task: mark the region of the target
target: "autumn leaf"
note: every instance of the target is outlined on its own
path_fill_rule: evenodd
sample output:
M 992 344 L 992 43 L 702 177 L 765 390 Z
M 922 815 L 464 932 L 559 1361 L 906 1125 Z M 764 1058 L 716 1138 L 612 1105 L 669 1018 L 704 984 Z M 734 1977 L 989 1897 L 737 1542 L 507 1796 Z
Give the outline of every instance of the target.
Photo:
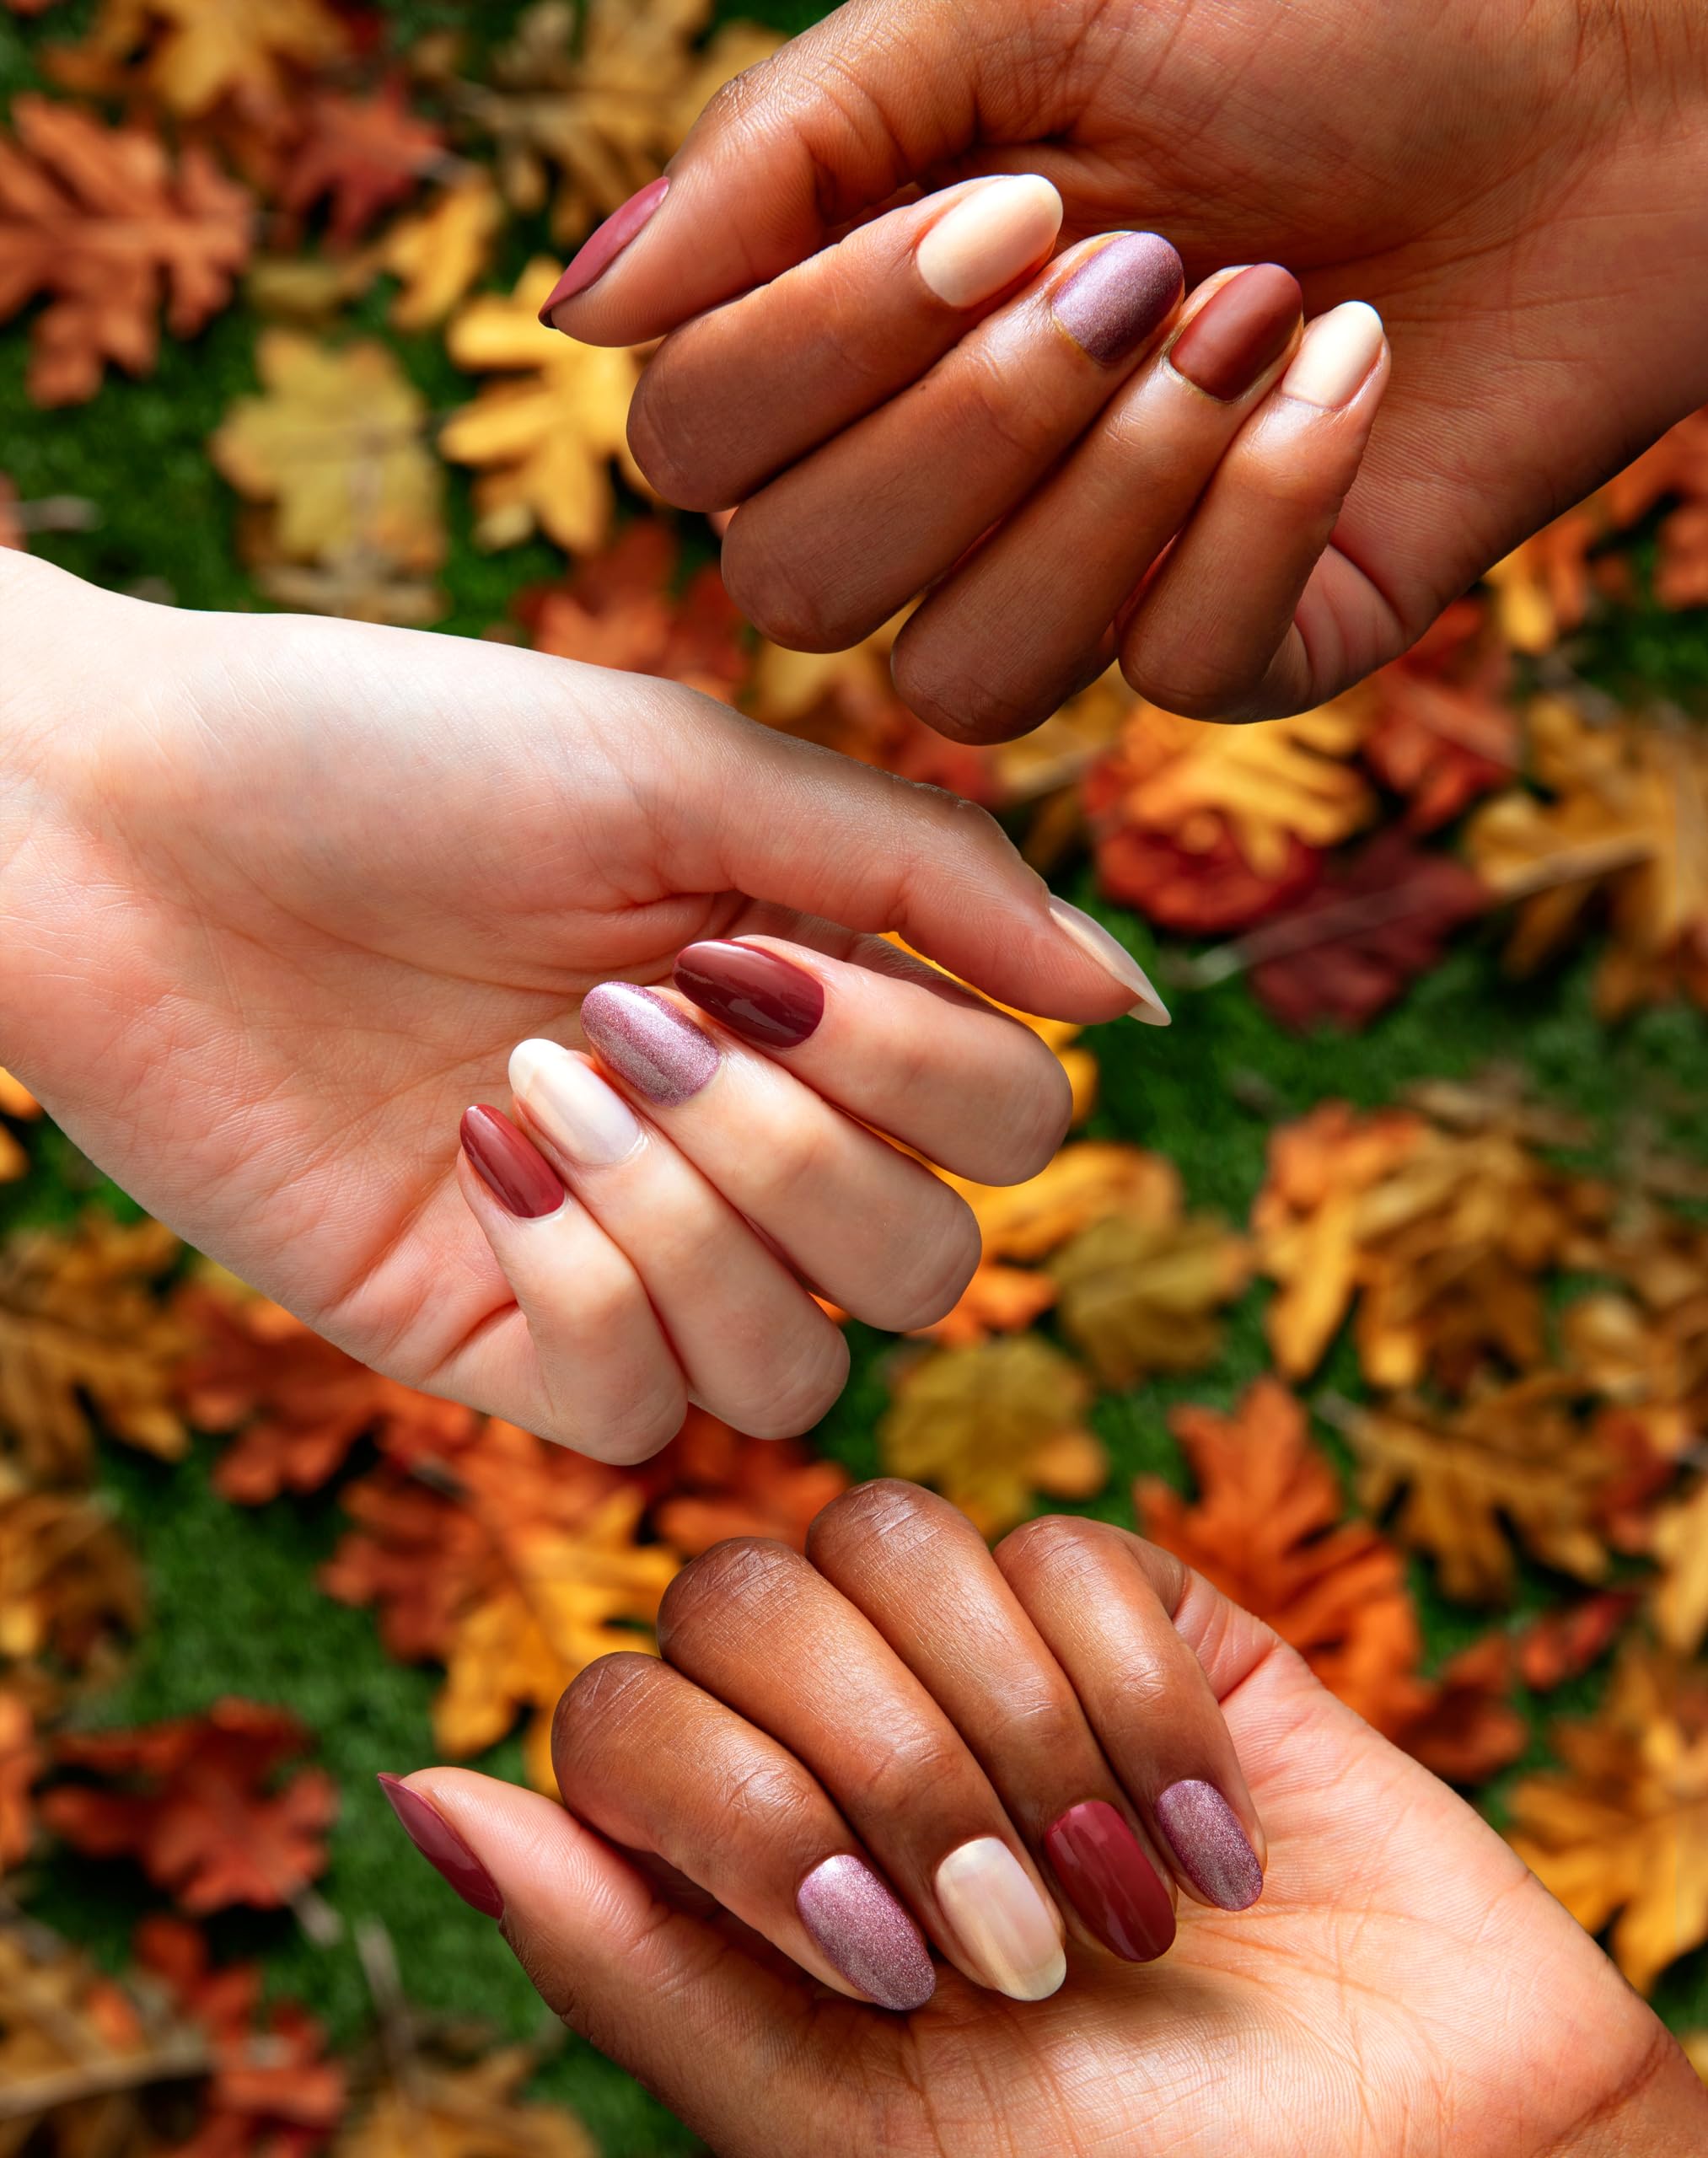
M 1373 677 L 1374 711 L 1363 744 L 1363 759 L 1385 786 L 1406 797 L 1405 824 L 1413 832 L 1432 832 L 1455 820 L 1474 799 L 1511 781 L 1521 765 L 1521 721 L 1507 697 L 1512 668 L 1510 648 L 1488 632 L 1488 610 L 1474 597 L 1454 602 L 1410 651 Z
M 377 265 L 400 280 L 401 287 L 389 309 L 390 324 L 400 331 L 419 332 L 443 322 L 486 273 L 503 224 L 502 206 L 489 174 L 478 169 L 446 190 L 419 213 L 396 221 L 382 237 L 377 254 Z
M 22 94 L 11 102 L 12 140 L 0 139 L 0 322 L 38 295 L 48 303 L 33 319 L 27 391 L 37 405 L 56 406 L 93 397 L 109 362 L 141 377 L 156 363 L 161 311 L 172 337 L 188 340 L 228 303 L 250 247 L 251 199 L 194 144 L 185 148 L 175 169 L 158 138 L 138 127 L 107 130 L 85 112 Z
M 525 593 L 518 609 L 535 649 L 589 664 L 674 679 L 726 701 L 732 701 L 751 667 L 747 628 L 714 566 L 697 571 L 678 598 L 669 589 L 675 578 L 679 544 L 671 529 L 655 518 L 631 520 L 606 553 L 579 562 L 561 584 Z
M 0 1877 L 15 1867 L 30 1851 L 34 1833 L 33 1789 L 46 1765 L 45 1753 L 37 1742 L 31 1706 L 20 1691 L 0 1684 Z
M 1214 1313 L 1243 1291 L 1250 1274 L 1248 1247 L 1214 1216 L 1146 1221 L 1134 1213 L 1112 1216 L 1086 1230 L 1050 1262 L 1050 1272 L 1057 1286 L 1059 1320 L 1064 1334 L 1088 1359 L 1104 1386 L 1126 1388 L 1152 1373 L 1190 1372 L 1216 1361 L 1222 1334 Z
M 521 2100 L 517 2094 L 538 2065 L 538 2056 L 529 2048 L 518 2047 L 495 2053 L 470 2065 L 455 2066 L 419 2056 L 410 2061 L 407 2086 L 386 2083 L 335 2145 L 336 2158 L 599 2158 L 599 2146 L 576 2118 L 561 2107 Z
M 422 182 L 446 163 L 442 130 L 408 110 L 400 82 L 393 77 L 370 96 L 358 98 L 322 90 L 308 100 L 304 136 L 294 150 L 278 198 L 285 209 L 299 215 L 325 198 L 329 207 L 328 237 L 334 247 L 350 244 L 366 233 L 380 215 L 408 201 Z
M 1082 789 L 1085 808 L 1095 835 L 1094 856 L 1099 890 L 1157 925 L 1184 936 L 1218 934 L 1242 930 L 1302 900 L 1316 888 L 1323 872 L 1323 854 L 1293 838 L 1286 842 L 1274 871 L 1262 874 L 1253 868 L 1228 828 L 1205 826 L 1190 849 L 1166 835 L 1099 819 L 1098 810 L 1109 788 L 1095 772 Z
M 637 350 L 582 345 L 539 323 L 537 314 L 561 272 L 554 260 L 539 257 L 529 265 L 511 296 L 486 295 L 470 300 L 452 318 L 445 343 L 452 360 L 469 373 L 501 376 L 447 422 L 439 435 L 442 451 L 452 462 L 475 466 L 476 543 L 486 550 L 515 545 L 538 529 L 572 554 L 594 553 L 610 538 L 616 499 L 610 472 L 614 461 L 637 491 L 649 491 L 627 446 L 627 411 L 641 370 Z
M 193 119 L 228 99 L 251 119 L 270 115 L 286 101 L 296 75 L 325 69 L 345 57 L 350 45 L 343 24 L 321 0 L 104 0 L 94 25 L 83 43 L 51 55 L 50 71 L 63 86 L 95 96 L 132 95 L 144 88 L 176 114 Z
M 8 2154 L 51 2150 L 67 2158 L 96 2158 L 96 2154 L 147 2150 L 138 2093 L 153 2080 L 178 2080 L 205 2070 L 207 2044 L 201 2032 L 151 2033 L 128 1994 L 77 1950 L 35 1925 L 13 1924 L 0 1929 L 0 2081 L 10 2112 L 2 2145 Z M 47 2142 L 35 2133 L 45 2121 L 59 2139 Z
M 1093 1496 L 1105 1483 L 1109 1468 L 1104 1448 L 1082 1424 L 1090 1390 L 1085 1375 L 1061 1353 L 1034 1336 L 1024 1335 L 928 1354 L 902 1372 L 877 1436 L 885 1473 L 932 1484 L 965 1512 L 985 1535 L 994 1538 L 1034 1511 L 1034 1494 L 1081 1499 Z
M 153 1221 L 126 1227 L 92 1211 L 70 1235 L 40 1231 L 21 1232 L 0 1249 L 0 1446 L 41 1483 L 84 1482 L 90 1472 L 94 1433 L 87 1404 L 94 1405 L 105 1434 L 164 1459 L 181 1458 L 189 1436 L 171 1399 L 174 1369 L 185 1344 L 180 1323 L 157 1302 L 156 1286 L 175 1262 L 180 1247 L 168 1229 Z
M 1684 1655 L 1695 1652 L 1708 1633 L 1708 1479 L 1704 1479 L 1686 1495 L 1661 1511 L 1652 1527 L 1651 1549 L 1662 1572 L 1652 1601 L 1656 1629 L 1665 1645 Z
M 1700 1682 L 1636 1641 L 1623 1651 L 1600 1712 L 1588 1721 L 1558 1724 L 1550 1734 L 1563 1768 L 1523 1779 L 1511 1793 L 1509 1839 L 1521 1858 L 1587 1930 L 1597 1934 L 1613 1919 L 1609 1946 L 1614 1959 L 1634 1987 L 1646 1994 L 1666 1966 L 1708 1939 L 1708 1697 Z
M 83 1495 L 35 1490 L 0 1471 L 0 1667 L 9 1681 L 20 1682 L 20 1665 L 37 1667 L 34 1677 L 49 1685 L 57 1672 L 80 1672 L 110 1661 L 119 1640 L 139 1629 L 145 1608 L 141 1574 L 129 1546 L 103 1506 Z
M 1519 1677 L 1533 1691 L 1547 1692 L 1592 1668 L 1607 1651 L 1637 1606 L 1636 1592 L 1609 1589 L 1544 1613 L 1521 1631 L 1515 1641 L 1515 1662 Z
M 191 1913 L 203 1914 L 239 1903 L 268 1908 L 288 1903 L 325 1868 L 325 1833 L 337 1811 L 336 1789 L 323 1770 L 309 1767 L 281 1780 L 282 1765 L 309 1744 L 309 1733 L 287 1712 L 226 1699 L 200 1717 L 184 1717 L 126 1731 L 59 1737 L 53 1749 L 58 1763 L 110 1780 L 117 1790 L 62 1784 L 44 1794 L 40 1809 L 44 1823 L 87 1856 L 134 1856 L 151 1879 Z
M 814 1516 L 849 1486 L 849 1473 L 835 1462 L 813 1459 L 799 1440 L 760 1441 L 739 1433 L 701 1409 L 690 1408 L 682 1431 L 636 1474 L 649 1500 L 658 1534 L 683 1557 L 695 1556 L 721 1539 L 740 1537 L 767 1538 L 804 1549 L 807 1530 Z

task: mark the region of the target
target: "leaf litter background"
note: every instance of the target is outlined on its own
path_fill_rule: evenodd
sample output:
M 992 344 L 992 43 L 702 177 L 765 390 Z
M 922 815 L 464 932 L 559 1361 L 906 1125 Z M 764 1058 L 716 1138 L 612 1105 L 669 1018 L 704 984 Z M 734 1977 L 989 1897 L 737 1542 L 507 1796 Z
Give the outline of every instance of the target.
M 622 412 L 641 356 L 583 352 L 531 324 L 538 294 L 593 222 L 655 171 L 712 85 L 819 11 L 764 3 L 713 21 L 701 0 L 345 8 L 311 0 L 3 0 L 0 48 L 0 534 L 115 587 L 200 607 L 283 604 L 494 636 L 691 681 L 763 719 L 988 802 L 1061 887 L 1100 910 L 1171 990 L 1174 1031 L 1046 1029 L 1072 1072 L 1083 1115 L 1058 1162 L 1019 1192 L 975 1192 L 986 1264 L 934 1340 L 898 1343 L 857 1328 L 849 1393 L 803 1446 L 761 1449 L 703 1419 L 639 1474 L 610 1472 L 367 1375 L 150 1224 L 0 1080 L 0 2150 L 130 2154 L 671 2153 L 694 2144 L 616 2069 L 552 2031 L 498 1938 L 404 1849 L 372 1774 L 448 1757 L 540 1778 L 544 1715 L 578 1661 L 637 1638 L 682 1558 L 743 1529 L 792 1537 L 847 1479 L 885 1468 L 937 1484 L 992 1533 L 1050 1504 L 1139 1522 L 1270 1618 L 1360 1711 L 1472 1794 L 1708 2064 L 1708 416 L 1698 417 L 1507 562 L 1371 690 L 1275 728 L 1214 731 L 1146 711 L 1105 682 L 1026 743 L 980 754 L 937 742 L 893 702 L 882 647 L 813 660 L 760 647 L 723 600 L 710 528 L 652 504 L 622 452 Z

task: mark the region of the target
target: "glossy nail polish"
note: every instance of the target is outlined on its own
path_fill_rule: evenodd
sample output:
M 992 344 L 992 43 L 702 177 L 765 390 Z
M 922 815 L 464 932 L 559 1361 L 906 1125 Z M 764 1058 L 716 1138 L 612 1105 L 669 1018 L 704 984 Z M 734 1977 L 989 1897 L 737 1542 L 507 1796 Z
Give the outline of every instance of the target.
M 639 1122 L 624 1099 L 581 1059 L 556 1043 L 534 1039 L 518 1044 L 508 1062 L 512 1088 L 531 1124 L 565 1159 L 586 1168 L 609 1168 L 627 1159 L 643 1138 Z
M 1147 344 L 1171 314 L 1184 287 L 1182 266 L 1176 250 L 1159 235 L 1147 232 L 1116 234 L 1082 262 L 1055 290 L 1050 304 L 1055 319 L 1092 358 L 1107 368 L 1125 362 Z
M 674 972 L 674 985 L 701 1008 L 745 1039 L 767 1048 L 793 1048 L 809 1039 L 823 1017 L 824 989 L 814 976 L 766 949 L 732 941 L 707 941 L 687 947 L 678 956 Z
M 718 1051 L 709 1038 L 661 996 L 628 984 L 608 983 L 599 985 L 583 999 L 580 1016 L 583 1031 L 602 1059 L 622 1078 L 658 1107 L 674 1107 L 691 1097 L 712 1077 L 720 1060 Z
M 1171 1023 L 1169 1014 L 1144 971 L 1114 937 L 1092 917 L 1065 900 L 1052 897 L 1049 903 L 1049 911 L 1066 936 L 1135 999 L 1128 1015 L 1142 1023 L 1163 1027 Z
M 1048 255 L 1059 233 L 1063 214 L 1061 198 L 1052 184 L 1039 175 L 1019 174 L 992 179 L 974 185 L 932 225 L 917 245 L 915 261 L 928 289 L 948 305 L 959 309 L 971 307 L 1000 292 Z
M 1351 402 L 1374 368 L 1383 348 L 1384 332 L 1379 314 L 1365 303 L 1350 302 L 1336 307 L 1312 323 L 1280 386 L 1282 395 L 1325 409 L 1337 409 Z
M 525 1219 L 540 1218 L 556 1213 L 563 1204 L 566 1189 L 549 1164 L 509 1119 L 491 1105 L 479 1104 L 464 1112 L 459 1135 L 464 1150 L 484 1184 L 512 1215 Z
M 959 1847 L 940 1863 L 933 1882 L 937 1900 L 965 1956 L 986 1985 L 1020 2001 L 1042 2000 L 1057 1990 L 1066 1976 L 1066 1960 L 1055 1916 L 1012 1851 L 1000 1839 L 986 1836 Z
M 1045 1845 L 1058 1880 L 1091 1932 L 1116 1955 L 1136 1962 L 1151 1960 L 1164 1953 L 1175 1935 L 1175 1918 L 1168 1892 L 1134 1833 L 1114 1806 L 1104 1801 L 1087 1801 L 1067 1811 L 1045 1833 Z
M 584 292 L 605 273 L 658 210 L 670 186 L 669 176 L 661 176 L 635 194 L 593 233 L 569 264 L 541 308 L 540 320 L 550 327 L 554 309 Z
M 905 2012 L 923 2006 L 935 1991 L 936 1973 L 923 1938 L 906 1911 L 871 1869 L 850 1853 L 825 1859 L 804 1878 L 797 1892 L 797 1908 L 805 1927 L 830 1962 L 851 1984 L 884 2008 Z
M 1302 314 L 1302 298 L 1297 281 L 1281 266 L 1268 263 L 1243 269 L 1218 288 L 1179 333 L 1168 356 L 1175 372 L 1214 399 L 1231 402 L 1248 391 L 1283 353 Z
M 1166 1789 L 1155 1801 L 1155 1812 L 1174 1854 L 1193 1885 L 1207 1901 L 1227 1911 L 1243 1911 L 1258 1900 L 1263 1887 L 1263 1871 L 1236 1814 L 1221 1793 L 1206 1780 L 1185 1780 Z
M 502 1919 L 504 1907 L 502 1896 L 487 1871 L 459 1833 L 427 1801 L 394 1774 L 380 1774 L 377 1779 L 400 1822 L 419 1851 L 469 1905 L 491 1919 Z

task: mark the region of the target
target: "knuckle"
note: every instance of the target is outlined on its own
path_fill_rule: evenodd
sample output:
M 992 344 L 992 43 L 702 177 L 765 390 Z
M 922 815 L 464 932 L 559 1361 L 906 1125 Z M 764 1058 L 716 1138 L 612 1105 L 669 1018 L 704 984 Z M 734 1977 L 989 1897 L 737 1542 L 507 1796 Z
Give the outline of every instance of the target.
M 959 1742 L 924 1725 L 916 1724 L 886 1734 L 885 1744 L 849 1766 L 838 1786 L 847 1812 L 905 1818 L 914 1810 L 922 1790 L 937 1793 L 953 1787 L 967 1763 Z
M 756 1178 L 757 1194 L 753 1205 L 761 1218 L 781 1217 L 803 1205 L 815 1209 L 828 1180 L 834 1176 L 846 1143 L 846 1134 L 832 1119 L 834 1114 L 813 1099 L 797 1105 L 798 1114 L 773 1124 L 765 1150 L 766 1159 Z
M 1072 1589 L 1101 1576 L 1106 1565 L 1110 1545 L 1105 1524 L 1071 1517 L 1047 1516 L 1026 1522 L 1011 1532 L 996 1549 L 997 1564 L 1012 1583 Z
M 559 1697 L 553 1715 L 552 1756 L 561 1778 L 569 1774 L 595 1737 L 604 1738 L 636 1715 L 656 1683 L 660 1668 L 656 1659 L 639 1651 L 620 1651 L 597 1659 L 577 1673 Z
M 947 1538 L 961 1543 L 981 1542 L 967 1517 L 941 1497 L 902 1479 L 882 1478 L 854 1487 L 830 1503 L 814 1520 L 808 1534 L 808 1557 L 815 1563 L 844 1560 L 869 1553 L 881 1553 L 887 1565 L 929 1550 Z
M 808 1329 L 801 1352 L 792 1365 L 781 1361 L 769 1375 L 765 1395 L 744 1410 L 739 1427 L 754 1437 L 767 1439 L 798 1436 L 819 1420 L 836 1402 L 846 1381 L 850 1361 L 846 1342 L 841 1334 L 825 1319 L 820 1326 L 815 1317 Z
M 787 1609 L 798 1587 L 803 1559 L 792 1549 L 775 1540 L 748 1536 L 717 1543 L 682 1568 L 666 1589 L 657 1621 L 658 1639 L 666 1654 L 690 1632 L 724 1624 L 737 1613 L 744 1629 L 752 1627 L 758 1614 Z
M 892 663 L 893 682 L 902 701 L 922 720 L 950 738 L 984 743 L 1009 739 L 1034 726 L 1050 715 L 1035 699 L 1014 698 L 976 669 L 968 654 L 935 652 L 924 647 L 909 648 L 900 643 Z
M 986 1177 L 988 1182 L 1022 1183 L 1041 1172 L 1057 1153 L 1071 1126 L 1074 1108 L 1072 1086 L 1060 1060 L 1029 1032 L 1035 1052 L 1028 1052 L 1026 1072 L 992 1137 L 994 1158 L 1002 1173 Z

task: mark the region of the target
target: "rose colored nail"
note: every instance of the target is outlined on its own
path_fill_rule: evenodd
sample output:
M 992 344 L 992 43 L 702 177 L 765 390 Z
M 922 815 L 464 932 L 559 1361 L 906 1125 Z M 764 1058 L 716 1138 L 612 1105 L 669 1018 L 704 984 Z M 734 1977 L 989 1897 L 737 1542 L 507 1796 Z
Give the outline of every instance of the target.
M 617 1074 L 659 1107 L 673 1107 L 690 1098 L 711 1078 L 721 1059 L 714 1044 L 667 1000 L 654 992 L 627 984 L 609 983 L 599 985 L 583 1000 L 580 1021 L 589 1042 Z
M 540 320 L 550 327 L 554 309 L 586 290 L 602 276 L 655 214 L 670 186 L 669 176 L 664 174 L 640 190 L 596 229 L 574 256 L 540 309 Z
M 1218 288 L 1180 332 L 1168 355 L 1171 366 L 1184 378 L 1219 401 L 1233 401 L 1250 389 L 1284 352 L 1302 314 L 1302 298 L 1296 279 L 1279 265 L 1264 264 L 1243 270 Z
M 1169 1013 L 1142 969 L 1125 949 L 1103 926 L 1081 910 L 1054 896 L 1049 900 L 1049 910 L 1059 926 L 1080 950 L 1108 974 L 1134 998 L 1128 1015 L 1141 1023 L 1163 1027 L 1171 1023 Z
M 462 1837 L 427 1801 L 393 1774 L 381 1773 L 377 1779 L 402 1827 L 419 1851 L 467 1903 L 491 1919 L 502 1919 L 505 1905 L 497 1885 Z
M 479 1104 L 466 1110 L 461 1120 L 460 1138 L 464 1150 L 484 1184 L 512 1214 L 528 1220 L 555 1214 L 564 1202 L 565 1188 L 551 1167 L 511 1121 L 491 1105 Z
M 827 1858 L 808 1875 L 797 1891 L 797 1905 L 803 1924 L 828 1960 L 853 1984 L 884 2008 L 908 2012 L 924 2005 L 935 1991 L 936 1973 L 922 1937 L 908 1914 L 871 1869 L 850 1853 Z
M 1080 264 L 1055 291 L 1050 306 L 1056 319 L 1092 358 L 1107 368 L 1120 364 L 1145 346 L 1172 312 L 1184 289 L 1184 273 L 1179 254 L 1162 236 L 1147 232 L 1117 234 Z
M 686 947 L 677 958 L 674 973 L 674 985 L 701 1008 L 746 1039 L 768 1048 L 794 1048 L 809 1038 L 821 1021 L 824 1001 L 823 988 L 815 977 L 765 948 L 731 941 L 707 941 Z
M 1087 1801 L 1067 1811 L 1045 1833 L 1044 1842 L 1056 1876 L 1089 1929 L 1111 1951 L 1129 1961 L 1145 1962 L 1163 1955 L 1175 1936 L 1175 1919 L 1167 1890 L 1131 1828 L 1114 1807 L 1104 1801 Z
M 915 258 L 921 279 L 934 295 L 952 308 L 968 309 L 1000 292 L 1050 254 L 1064 216 L 1061 198 L 1052 183 L 1039 175 L 1015 174 L 978 182 L 945 211 L 920 240 Z
M 1382 353 L 1384 335 L 1381 319 L 1375 310 L 1362 302 L 1349 302 L 1336 307 L 1312 323 L 1280 386 L 1281 395 L 1325 409 L 1337 409 L 1349 403 L 1367 378 Z
M 1206 1780 L 1186 1780 L 1171 1785 L 1156 1800 L 1155 1811 L 1170 1846 L 1191 1883 L 1207 1901 L 1226 1910 L 1240 1912 L 1256 1902 L 1263 1891 L 1263 1871 L 1236 1814 L 1221 1793 Z

